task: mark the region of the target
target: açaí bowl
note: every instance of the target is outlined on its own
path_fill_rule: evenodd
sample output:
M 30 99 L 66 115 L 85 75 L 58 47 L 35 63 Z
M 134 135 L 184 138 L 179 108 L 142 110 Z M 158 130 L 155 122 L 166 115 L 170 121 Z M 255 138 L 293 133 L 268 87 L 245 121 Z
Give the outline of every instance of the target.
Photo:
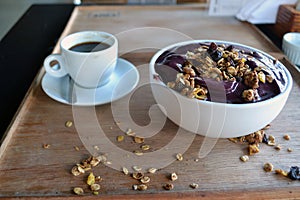
M 274 120 L 282 110 L 286 102 L 292 87 L 292 78 L 289 72 L 283 64 L 278 61 L 277 65 L 281 71 L 286 80 L 283 90 L 277 95 L 269 99 L 257 102 L 245 103 L 240 104 L 224 103 L 194 99 L 189 98 L 170 88 L 160 79 L 159 74 L 155 69 L 155 66 L 158 58 L 167 51 L 174 48 L 192 44 L 210 43 L 214 42 L 218 44 L 232 45 L 237 48 L 245 49 L 254 52 L 256 52 L 268 59 L 275 60 L 273 57 L 262 51 L 242 44 L 224 41 L 212 40 L 193 40 L 191 41 L 181 42 L 166 47 L 158 51 L 152 58 L 150 62 L 150 74 L 151 86 L 154 97 L 159 106 L 162 111 L 168 118 L 179 126 L 191 132 L 210 137 L 217 138 L 228 138 L 241 136 L 249 134 L 259 130 Z

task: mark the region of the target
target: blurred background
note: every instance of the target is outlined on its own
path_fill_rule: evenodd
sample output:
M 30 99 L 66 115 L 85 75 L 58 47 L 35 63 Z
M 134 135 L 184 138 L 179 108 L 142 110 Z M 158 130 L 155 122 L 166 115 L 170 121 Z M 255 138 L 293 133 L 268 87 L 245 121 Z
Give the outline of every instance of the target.
M 36 3 L 40 4 L 69 3 L 73 3 L 73 0 L 0 0 L 0 39 L 4 38 L 3 37 L 9 30 L 18 20 L 32 4 L 36 4 Z

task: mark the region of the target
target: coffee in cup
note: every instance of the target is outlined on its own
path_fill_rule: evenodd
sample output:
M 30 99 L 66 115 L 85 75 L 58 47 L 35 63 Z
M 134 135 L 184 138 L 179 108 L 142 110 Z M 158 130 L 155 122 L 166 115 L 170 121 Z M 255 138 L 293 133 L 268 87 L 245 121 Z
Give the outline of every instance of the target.
M 83 31 L 81 32 L 73 33 L 63 38 L 60 43 L 61 53 L 59 54 L 50 54 L 44 61 L 44 66 L 47 73 L 55 77 L 62 77 L 68 75 L 72 78 L 77 85 L 86 88 L 94 88 L 102 86 L 109 82 L 116 65 L 118 53 L 118 42 L 116 37 L 109 33 L 97 31 Z M 52 67 L 53 62 L 57 63 L 59 67 Z

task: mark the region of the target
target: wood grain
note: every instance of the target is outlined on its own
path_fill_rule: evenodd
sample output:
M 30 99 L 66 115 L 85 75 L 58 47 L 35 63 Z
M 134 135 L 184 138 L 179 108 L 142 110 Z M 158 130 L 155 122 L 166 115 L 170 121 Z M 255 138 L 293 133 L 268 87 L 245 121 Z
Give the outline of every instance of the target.
M 293 75 L 294 81 L 292 92 L 284 109 L 281 113 L 272 123 L 271 129 L 266 132 L 276 136 L 277 142 L 283 146 L 280 152 L 269 146 L 261 145 L 261 152 L 251 157 L 249 162 L 243 163 L 238 158 L 246 153 L 246 146 L 232 143 L 226 139 L 219 139 L 211 152 L 206 157 L 198 159 L 198 151 L 205 137 L 196 136 L 184 155 L 184 161 L 175 161 L 160 170 L 155 174 L 150 174 L 151 181 L 147 191 L 132 191 L 132 185 L 138 182 L 107 165 L 102 164 L 96 167 L 92 171 L 103 178 L 99 198 L 122 199 L 175 199 L 179 198 L 192 199 L 276 199 L 292 199 L 300 196 L 300 181 L 291 181 L 284 177 L 264 172 L 262 167 L 265 162 L 271 162 L 275 167 L 287 170 L 293 165 L 299 165 L 300 143 L 299 131 L 300 127 L 299 87 L 300 73 L 283 56 L 281 52 L 264 36 L 250 25 L 246 23 L 242 23 L 231 17 L 207 17 L 207 11 L 200 7 L 178 6 L 161 7 L 119 6 L 83 6 L 75 9 L 62 37 L 70 33 L 89 29 L 107 31 L 117 35 L 120 42 L 120 56 L 134 63 L 141 72 L 142 81 L 148 77 L 147 68 L 143 65 L 148 63 L 154 53 L 161 47 L 184 39 L 188 36 L 192 39 L 214 39 L 234 41 L 255 47 L 270 53 L 280 59 L 289 69 Z M 83 187 L 86 192 L 81 198 L 86 199 L 96 198 L 85 184 L 87 173 L 77 177 L 73 176 L 70 171 L 73 166 L 90 155 L 89 149 L 96 153 L 107 153 L 108 160 L 113 153 L 104 150 L 101 141 L 91 140 L 90 146 L 83 145 L 82 139 L 90 133 L 84 134 L 80 132 L 80 126 L 87 127 L 93 132 L 96 128 L 88 121 L 84 123 L 77 123 L 69 128 L 65 127 L 65 122 L 69 120 L 77 121 L 74 117 L 74 108 L 57 102 L 49 98 L 42 90 L 40 84 L 45 70 L 41 69 L 14 121 L 0 149 L 0 197 L 9 198 L 16 198 L 21 197 L 33 199 L 45 198 L 64 199 L 78 199 L 72 192 L 72 188 L 77 186 Z M 82 116 L 87 118 L 95 114 L 98 122 L 110 142 L 121 149 L 130 152 L 140 148 L 130 137 L 125 137 L 124 141 L 120 143 L 116 142 L 116 137 L 124 134 L 119 127 L 132 128 L 125 122 L 127 115 L 121 115 L 117 124 L 112 111 L 113 103 L 100 106 L 76 108 L 82 110 Z M 150 86 L 146 84 L 134 91 L 129 102 L 120 108 L 120 113 L 129 109 L 132 119 L 140 126 L 146 125 L 151 121 L 148 114 L 149 108 L 156 103 L 152 96 Z M 161 131 L 152 137 L 146 139 L 146 143 L 152 145 L 151 153 L 161 149 L 177 136 L 178 127 L 168 119 Z M 174 182 L 174 191 L 164 191 L 163 185 L 170 182 L 168 177 L 171 172 L 176 172 L 180 178 Z M 192 190 L 189 186 L 192 182 L 199 183 L 199 188 Z M 292 137 L 291 141 L 286 141 L 281 137 L 287 133 Z M 154 162 L 164 162 L 162 155 L 154 158 Z M 178 152 L 179 147 L 173 147 L 171 158 Z M 289 147 L 293 148 L 293 152 L 289 153 L 285 150 Z M 43 148 L 43 144 L 50 144 L 48 149 Z M 58 44 L 53 52 L 59 52 Z M 186 138 L 191 137 L 191 133 L 186 133 Z M 111 160 L 115 164 L 119 160 Z M 116 102 L 122 104 L 122 100 Z M 79 147 L 78 151 L 73 147 Z M 98 152 L 96 145 L 100 148 Z

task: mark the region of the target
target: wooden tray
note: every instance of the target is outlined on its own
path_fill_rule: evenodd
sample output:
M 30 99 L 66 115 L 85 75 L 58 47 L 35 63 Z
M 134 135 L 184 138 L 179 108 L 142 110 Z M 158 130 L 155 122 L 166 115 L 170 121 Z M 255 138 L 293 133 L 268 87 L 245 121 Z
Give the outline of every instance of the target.
M 277 48 L 253 26 L 246 23 L 242 23 L 231 17 L 209 17 L 203 8 L 194 6 L 145 7 L 133 6 L 76 7 L 62 36 L 81 30 L 100 30 L 110 32 L 118 36 L 120 43 L 120 56 L 134 63 L 138 69 L 144 69 L 142 64 L 148 63 L 151 57 L 159 48 L 179 40 L 185 40 L 187 36 L 193 39 L 217 39 L 238 42 L 258 48 L 272 54 L 283 62 L 291 72 L 295 81 L 291 94 L 283 111 L 273 122 L 267 133 L 276 136 L 278 143 L 282 145 L 282 150 L 278 151 L 269 146 L 261 145 L 261 152 L 251 157 L 249 162 L 244 163 L 239 160 L 240 156 L 246 154 L 246 146 L 232 143 L 226 139 L 219 139 L 210 153 L 203 158 L 198 158 L 198 151 L 205 137 L 196 136 L 187 151 L 183 153 L 184 161 L 176 161 L 163 168 L 156 173 L 150 175 L 151 180 L 146 191 L 132 191 L 132 185 L 139 183 L 129 176 L 102 164 L 96 167 L 92 171 L 103 178 L 98 197 L 116 199 L 175 199 L 179 198 L 194 199 L 246 199 L 250 198 L 257 199 L 288 199 L 300 196 L 300 181 L 291 181 L 284 177 L 264 172 L 262 167 L 265 162 L 271 162 L 277 168 L 288 170 L 290 166 L 299 165 L 300 145 L 299 147 L 300 113 L 299 101 L 300 93 L 300 73 L 288 62 Z M 13 198 L 23 197 L 37 199 L 44 197 L 58 199 L 72 199 L 78 197 L 71 191 L 75 187 L 81 187 L 85 189 L 84 199 L 96 198 L 88 188 L 85 183 L 88 173 L 75 177 L 70 172 L 73 166 L 90 155 L 81 141 L 77 122 L 70 128 L 65 126 L 65 121 L 74 121 L 74 111 L 71 106 L 65 105 L 52 100 L 42 91 L 40 83 L 45 71 L 41 69 L 18 112 L 1 146 L 0 153 L 0 197 Z M 123 142 L 117 143 L 116 136 L 124 134 L 117 125 L 132 127 L 124 123 L 124 118 L 116 122 L 112 115 L 112 103 L 100 106 L 79 108 L 83 113 L 90 110 L 96 114 L 99 123 L 111 142 L 129 152 L 139 148 L 128 136 Z M 121 108 L 128 110 L 137 124 L 142 125 L 149 123 L 148 110 L 155 102 L 151 94 L 150 86 L 146 84 L 133 93 L 130 103 Z M 178 127 L 168 120 L 159 134 L 145 140 L 151 146 L 153 152 L 163 148 L 176 134 Z M 179 177 L 174 183 L 174 189 L 170 191 L 163 190 L 163 185 L 170 182 L 168 177 L 171 172 L 176 172 Z M 106 153 L 108 160 L 111 152 L 104 152 L 95 140 L 93 150 Z M 200 188 L 192 189 L 189 185 L 194 182 L 198 183 Z M 288 134 L 292 137 L 290 141 L 286 141 L 282 138 L 284 134 Z M 141 80 L 147 80 L 147 71 L 143 71 Z M 293 152 L 289 153 L 285 150 L 289 147 L 293 148 Z M 174 157 L 179 150 L 174 146 Z M 158 156 L 155 161 L 165 162 Z M 59 52 L 58 44 L 53 52 Z M 50 144 L 49 148 L 43 148 L 44 144 Z M 85 126 L 93 127 L 86 122 Z M 186 133 L 187 138 L 191 133 Z

